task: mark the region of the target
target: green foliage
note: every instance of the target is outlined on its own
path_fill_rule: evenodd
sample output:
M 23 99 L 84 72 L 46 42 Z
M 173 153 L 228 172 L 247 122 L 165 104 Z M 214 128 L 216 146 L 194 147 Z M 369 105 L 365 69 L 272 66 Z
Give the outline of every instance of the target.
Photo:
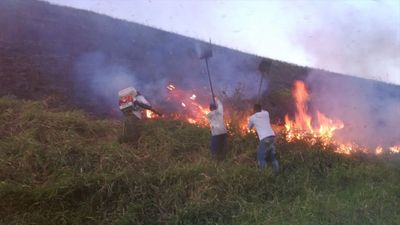
M 257 140 L 254 135 L 230 136 L 228 145 L 229 153 L 223 162 L 211 161 L 209 154 L 209 130 L 178 121 L 147 121 L 137 145 L 118 143 L 118 137 L 122 129 L 121 121 L 98 120 L 78 111 L 62 111 L 47 108 L 46 102 L 34 102 L 0 98 L 0 224 L 241 224 L 396 224 L 399 220 L 400 167 L 398 159 L 338 155 L 318 144 L 310 145 L 304 142 L 288 143 L 281 139 L 277 142 L 279 160 L 282 165 L 282 174 L 274 177 L 270 168 L 260 172 L 255 164 Z
M 293 111 L 293 105 L 295 105 L 293 99 L 292 95 L 291 90 L 290 88 L 283 88 L 281 89 L 273 90 L 271 91 L 263 102 L 265 102 L 266 107 L 270 114 L 271 119 L 272 118 L 282 118 L 289 112 Z

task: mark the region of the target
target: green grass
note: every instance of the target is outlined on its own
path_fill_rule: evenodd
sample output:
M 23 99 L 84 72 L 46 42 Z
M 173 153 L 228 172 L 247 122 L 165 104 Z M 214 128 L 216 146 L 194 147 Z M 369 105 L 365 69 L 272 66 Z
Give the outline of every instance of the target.
M 0 97 L 0 224 L 147 224 L 341 224 L 400 224 L 400 163 L 398 158 L 386 155 L 379 158 L 363 155 L 347 156 L 339 155 L 317 144 L 312 145 L 302 142 L 288 143 L 279 138 L 277 146 L 283 171 L 280 176 L 273 176 L 270 166 L 267 171 L 259 171 L 255 164 L 257 139 L 251 135 L 243 137 L 229 136 L 229 153 L 226 160 L 220 163 L 211 161 L 208 148 L 209 130 L 177 121 L 149 121 L 144 128 L 144 132 L 137 146 L 117 142 L 122 126 L 121 121 L 99 120 L 78 111 L 63 111 L 59 109 L 49 109 L 45 102 L 32 102 Z

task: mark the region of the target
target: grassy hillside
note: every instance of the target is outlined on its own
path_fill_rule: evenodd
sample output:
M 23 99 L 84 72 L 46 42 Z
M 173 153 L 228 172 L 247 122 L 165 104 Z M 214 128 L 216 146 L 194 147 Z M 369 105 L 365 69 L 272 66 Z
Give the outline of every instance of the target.
M 0 0 L 0 86 L 0 96 L 10 94 L 27 99 L 39 99 L 50 95 L 58 97 L 57 101 L 65 105 L 69 104 L 97 114 L 109 115 L 114 106 L 117 90 L 112 89 L 112 77 L 122 73 L 134 78 L 136 86 L 158 107 L 165 107 L 165 98 L 160 97 L 168 82 L 172 82 L 188 90 L 197 89 L 196 95 L 205 95 L 208 103 L 208 89 L 200 89 L 208 86 L 204 64 L 198 57 L 196 49 L 202 42 L 189 38 L 138 24 L 112 18 L 91 12 L 53 5 L 46 2 L 33 0 Z M 400 100 L 400 87 L 393 85 L 351 77 L 325 71 L 302 67 L 284 62 L 273 60 L 270 72 L 264 83 L 270 85 L 264 87 L 265 92 L 262 101 L 273 111 L 274 119 L 282 119 L 285 114 L 293 111 L 289 104 L 282 104 L 287 98 L 294 80 L 314 77 L 319 82 L 345 84 L 352 83 L 365 92 L 365 88 L 373 86 L 377 93 L 381 93 L 380 99 L 391 95 Z M 217 93 L 226 89 L 234 89 L 239 82 L 255 81 L 242 90 L 256 95 L 260 74 L 258 70 L 261 57 L 214 45 L 213 51 L 214 55 L 210 62 L 210 68 Z M 127 81 L 125 85 L 134 85 Z M 111 100 L 104 95 L 111 96 Z M 340 89 L 342 85 L 336 85 Z M 93 85 L 96 90 L 92 90 Z
M 278 144 L 279 157 L 283 170 L 282 174 L 275 178 L 270 169 L 260 172 L 255 165 L 255 148 L 258 141 L 251 135 L 245 137 L 231 136 L 229 140 L 229 154 L 224 162 L 219 163 L 211 161 L 208 150 L 209 130 L 177 121 L 149 121 L 144 129 L 144 134 L 137 147 L 117 142 L 121 126 L 121 121 L 99 120 L 79 111 L 65 111 L 48 107 L 46 102 L 24 101 L 2 97 L 0 104 L 0 224 L 215 224 L 396 224 L 400 219 L 400 165 L 398 160 L 384 156 L 377 158 L 361 155 L 349 157 L 336 154 L 319 146 L 299 142 L 290 144 L 280 140 Z

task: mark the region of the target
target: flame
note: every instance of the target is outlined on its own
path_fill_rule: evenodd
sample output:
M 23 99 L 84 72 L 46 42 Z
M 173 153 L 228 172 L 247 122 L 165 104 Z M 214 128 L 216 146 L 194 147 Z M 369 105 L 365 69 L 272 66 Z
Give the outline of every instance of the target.
M 293 119 L 287 114 L 284 118 L 284 126 L 278 127 L 285 130 L 285 139 L 289 142 L 297 140 L 303 140 L 313 144 L 320 143 L 324 146 L 335 146 L 334 151 L 341 154 L 345 154 L 349 155 L 355 152 L 373 153 L 379 155 L 385 152 L 400 154 L 400 145 L 387 148 L 388 146 L 379 146 L 372 150 L 356 143 L 342 143 L 335 140 L 335 132 L 345 127 L 344 121 L 332 119 L 320 111 L 316 110 L 314 115 L 310 113 L 308 107 L 308 103 L 310 99 L 310 95 L 304 82 L 296 81 L 293 87 L 293 96 L 295 101 L 296 111 Z M 167 100 L 179 107 L 177 112 L 165 117 L 180 120 L 203 127 L 210 126 L 206 115 L 210 112 L 205 102 L 200 102 L 197 94 L 192 90 L 186 91 L 172 84 L 167 85 L 168 94 Z M 256 131 L 247 129 L 248 116 L 250 116 L 250 112 L 240 112 L 228 106 L 224 107 L 226 127 L 237 134 L 241 135 Z M 150 111 L 146 111 L 146 118 L 154 118 L 155 115 Z M 274 130 L 279 130 L 274 124 Z
M 197 123 L 196 120 L 192 119 L 193 118 L 188 118 L 187 121 L 192 124 L 196 124 Z
M 207 117 L 207 115 L 210 111 L 207 105 L 203 102 L 198 101 L 202 98 L 198 97 L 197 93 L 193 93 L 193 90 L 189 91 L 185 91 L 178 87 L 170 83 L 167 87 L 168 93 L 167 100 L 174 104 L 176 104 L 183 108 L 177 109 L 180 111 L 169 118 L 178 119 L 193 124 L 203 127 L 208 127 L 209 123 Z M 241 113 L 240 115 L 233 110 L 228 107 L 224 107 L 224 115 L 226 123 L 226 127 L 229 128 L 234 126 L 234 130 L 239 132 L 237 134 L 244 134 L 250 132 L 247 128 L 247 121 L 249 114 Z
M 304 130 L 308 131 L 312 133 L 313 131 L 312 127 L 311 126 L 311 118 L 307 113 L 307 103 L 309 99 L 309 95 L 307 91 L 304 83 L 297 80 L 294 84 L 293 95 L 295 99 L 297 112 L 295 118 L 295 128 Z
M 149 110 L 145 110 L 146 119 L 147 118 L 152 118 L 153 114 L 154 113 Z
M 311 137 L 315 139 L 321 139 L 327 142 L 332 139 L 333 135 L 336 130 L 342 129 L 344 125 L 342 121 L 335 121 L 318 111 L 317 110 L 317 115 L 316 120 L 313 125 L 312 118 L 308 112 L 307 104 L 309 100 L 309 96 L 308 92 L 304 83 L 300 81 L 295 81 L 293 89 L 293 96 L 295 100 L 296 106 L 296 111 L 294 120 L 290 120 L 289 115 L 285 116 L 286 139 L 289 141 L 304 139 L 306 137 Z
M 169 94 L 167 98 L 171 101 L 177 103 L 179 102 L 180 106 L 185 109 L 174 115 L 174 119 L 180 119 L 188 122 L 192 124 L 196 124 L 202 126 L 207 126 L 208 122 L 206 116 L 210 111 L 205 107 L 200 104 L 197 100 L 197 94 L 188 94 L 188 92 L 184 91 L 172 84 L 169 84 L 167 87 Z
M 334 133 L 338 130 L 343 129 L 345 126 L 341 120 L 334 120 L 328 117 L 319 111 L 316 111 L 316 118 L 312 118 L 308 111 L 307 105 L 309 100 L 309 93 L 303 81 L 295 81 L 293 89 L 293 95 L 296 105 L 296 111 L 294 120 L 291 120 L 287 114 L 284 119 L 285 123 L 284 125 L 286 132 L 285 137 L 288 142 L 291 142 L 295 140 L 306 140 L 312 144 L 318 141 L 322 142 L 323 146 L 327 146 L 331 144 L 336 146 L 335 152 L 343 154 L 351 154 L 354 152 L 360 152 L 369 153 L 369 149 L 367 147 L 359 145 L 355 143 L 338 143 L 334 138 Z M 389 153 L 400 153 L 400 145 L 389 148 Z M 382 154 L 385 149 L 381 146 L 377 146 L 374 153 L 378 155 Z
M 355 149 L 354 146 L 350 145 L 343 144 L 339 144 L 336 150 L 334 151 L 338 153 L 350 155 L 354 150 Z
M 157 117 L 157 115 L 151 111 L 149 110 L 145 110 L 145 117 L 149 119 L 152 119 Z
M 389 149 L 390 154 L 391 153 L 395 153 L 399 154 L 400 152 L 400 145 L 395 146 L 391 147 Z
M 383 147 L 382 146 L 378 146 L 375 150 L 376 155 L 379 155 L 383 153 Z
M 193 90 L 189 91 L 185 91 L 178 87 L 170 83 L 167 87 L 168 93 L 167 100 L 174 104 L 180 104 L 181 110 L 169 118 L 182 120 L 199 126 L 206 127 L 210 126 L 206 115 L 210 112 L 209 107 L 205 103 L 200 101 L 201 99 Z M 234 110 L 228 107 L 224 107 L 224 118 L 226 122 L 226 128 L 234 127 L 230 130 L 234 130 L 239 134 L 244 134 L 250 132 L 247 128 L 247 121 L 249 114 L 240 112 L 239 114 Z

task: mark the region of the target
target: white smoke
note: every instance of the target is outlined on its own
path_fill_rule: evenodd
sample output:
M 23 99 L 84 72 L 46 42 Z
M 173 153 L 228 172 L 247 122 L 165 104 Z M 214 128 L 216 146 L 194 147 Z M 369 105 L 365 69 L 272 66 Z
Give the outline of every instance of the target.
M 327 79 L 323 77 L 316 71 L 308 76 L 307 82 L 311 87 L 311 97 L 313 107 L 328 115 L 329 117 L 342 120 L 345 126 L 344 129 L 338 131 L 336 137 L 340 140 L 346 142 L 354 142 L 371 147 L 382 145 L 387 147 L 399 144 L 400 138 L 400 89 L 396 86 L 391 86 L 365 80 L 353 79 L 343 79 L 339 76 Z
M 400 84 L 400 1 L 357 1 L 353 2 L 339 3 L 332 1 L 333 2 L 315 3 L 308 7 L 311 11 L 310 16 L 314 17 L 313 22 L 309 24 L 305 21 L 300 22 L 296 28 L 296 32 L 292 39 L 308 53 L 312 58 L 314 66 L 332 71 L 350 75 L 393 83 Z
M 168 108 L 172 110 L 174 107 L 168 104 L 167 98 L 168 94 L 166 87 L 171 83 L 188 92 L 188 94 L 197 94 L 199 102 L 209 102 L 211 95 L 205 63 L 197 57 L 195 45 L 193 45 L 193 54 L 184 52 L 185 57 L 180 56 L 174 57 L 165 57 L 164 48 L 162 52 L 156 51 L 143 55 L 142 63 L 141 65 L 134 68 L 126 62 L 114 62 L 110 56 L 103 52 L 92 52 L 84 54 L 76 60 L 73 76 L 74 80 L 76 100 L 86 108 L 90 105 L 96 108 L 101 108 L 105 110 L 118 109 L 118 91 L 130 86 L 134 87 L 140 92 L 156 107 Z M 229 96 L 233 94 L 235 89 L 240 86 L 243 96 L 248 98 L 256 95 L 260 75 L 256 69 L 259 62 L 257 57 L 235 52 L 227 55 L 226 51 L 232 51 L 217 47 L 213 49 L 213 56 L 209 60 L 209 66 L 215 93 L 218 97 L 222 97 L 223 94 Z M 172 49 L 176 52 L 174 47 L 180 45 L 179 41 L 172 41 L 164 46 L 167 50 Z M 263 91 L 267 90 L 267 81 L 264 81 Z

